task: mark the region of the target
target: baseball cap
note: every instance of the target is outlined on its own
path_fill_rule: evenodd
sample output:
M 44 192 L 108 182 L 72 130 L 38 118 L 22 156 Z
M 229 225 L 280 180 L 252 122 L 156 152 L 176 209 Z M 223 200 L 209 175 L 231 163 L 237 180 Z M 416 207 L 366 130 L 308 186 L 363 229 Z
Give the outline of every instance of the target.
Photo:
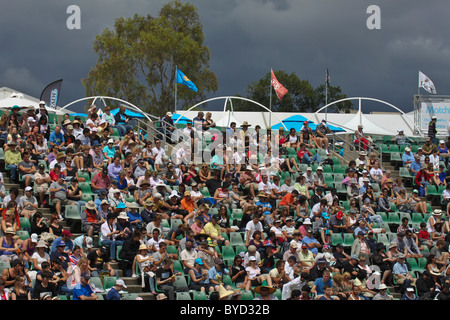
M 117 279 L 115 283 L 116 285 L 120 285 L 124 287 L 125 288 L 127 288 L 123 279 Z
M 93 248 L 93 241 L 92 237 L 86 236 L 86 247 L 89 248 Z
M 84 273 L 81 273 L 80 277 L 81 275 L 81 279 L 82 278 L 86 280 L 89 280 L 90 279 L 90 275 L 86 272 L 82 272 Z

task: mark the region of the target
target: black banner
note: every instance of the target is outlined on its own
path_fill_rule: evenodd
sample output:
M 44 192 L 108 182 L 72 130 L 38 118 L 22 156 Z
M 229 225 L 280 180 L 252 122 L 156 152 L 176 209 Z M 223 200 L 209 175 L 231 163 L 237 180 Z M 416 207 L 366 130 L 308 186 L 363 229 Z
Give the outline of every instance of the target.
M 41 101 L 45 101 L 46 105 L 50 108 L 56 109 L 56 108 L 60 94 L 61 88 L 62 83 L 63 79 L 61 79 L 51 83 L 42 91 L 40 99 Z

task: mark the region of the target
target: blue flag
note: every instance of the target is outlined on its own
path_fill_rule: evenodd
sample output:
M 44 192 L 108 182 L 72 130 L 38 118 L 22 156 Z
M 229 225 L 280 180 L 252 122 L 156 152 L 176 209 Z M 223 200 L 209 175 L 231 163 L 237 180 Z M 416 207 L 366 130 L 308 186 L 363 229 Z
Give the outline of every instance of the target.
M 188 86 L 190 90 L 197 92 L 198 90 L 194 83 L 182 72 L 177 68 L 176 71 L 176 83 L 184 84 L 184 85 Z

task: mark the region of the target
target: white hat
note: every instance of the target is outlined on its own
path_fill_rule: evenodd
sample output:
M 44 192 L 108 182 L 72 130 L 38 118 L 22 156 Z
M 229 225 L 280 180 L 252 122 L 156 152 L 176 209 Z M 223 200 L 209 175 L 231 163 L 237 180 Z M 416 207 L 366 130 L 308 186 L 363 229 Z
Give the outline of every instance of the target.
M 165 114 L 170 117 L 172 116 L 172 113 L 170 111 Z
M 410 152 L 412 150 L 408 147 L 406 147 L 405 150 L 406 152 Z
M 43 105 L 41 104 L 45 105 L 47 103 L 45 101 L 41 101 L 40 100 L 39 105 Z
M 321 166 L 319 166 L 315 169 L 318 170 L 322 170 L 323 172 L 323 167 Z
M 113 193 L 119 193 L 122 191 L 119 189 L 114 189 Z
M 445 144 L 445 141 L 444 140 L 440 140 L 439 143 L 441 144 Z
M 257 260 L 255 256 L 250 256 L 249 259 L 249 261 L 256 261 Z
M 397 132 L 404 132 L 404 130 L 402 129 L 398 129 Z
M 123 219 L 128 220 L 129 218 L 127 214 L 125 214 L 127 213 L 123 211 L 121 212 L 120 213 L 117 218 L 119 219 Z
M 34 233 L 30 236 L 31 241 L 37 243 L 39 238 L 38 234 Z
M 27 120 L 27 122 L 36 122 L 36 120 L 32 117 L 28 117 Z
M 124 287 L 124 288 L 128 288 L 127 287 L 124 282 L 123 279 L 117 279 L 115 283 L 116 285 L 120 285 Z
M 380 285 L 378 289 L 381 290 L 387 289 L 387 286 L 383 283 L 381 284 Z
M 95 247 L 93 245 L 93 241 L 92 237 L 86 236 L 86 246 L 87 248 L 91 248 Z
M 108 139 L 108 143 L 107 141 L 108 145 L 110 143 L 114 143 L 114 140 L 112 139 Z
M 25 191 L 31 191 L 34 189 L 30 186 L 29 186 L 25 188 Z
M 97 132 L 98 130 L 98 128 L 97 127 L 93 127 L 92 129 L 91 127 L 91 131 L 93 131 Z
M 179 197 L 178 194 L 179 193 L 175 190 L 173 190 L 170 195 L 169 198 L 171 198 L 175 196 L 175 197 Z
M 163 197 L 161 193 L 155 193 L 154 197 L 160 199 L 164 198 Z
M 310 224 L 311 225 L 312 224 L 310 218 L 306 218 L 303 223 L 304 224 Z
M 102 118 L 99 123 L 100 125 L 107 122 L 106 121 L 106 120 Z

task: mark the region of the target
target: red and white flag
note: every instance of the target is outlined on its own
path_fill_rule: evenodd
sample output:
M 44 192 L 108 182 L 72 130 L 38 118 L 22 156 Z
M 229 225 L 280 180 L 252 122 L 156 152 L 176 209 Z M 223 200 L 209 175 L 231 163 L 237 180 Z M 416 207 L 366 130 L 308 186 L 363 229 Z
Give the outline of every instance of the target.
M 274 74 L 273 70 L 271 70 L 271 85 L 273 86 L 276 93 L 280 101 L 281 101 L 283 97 L 288 91 L 277 79 Z

